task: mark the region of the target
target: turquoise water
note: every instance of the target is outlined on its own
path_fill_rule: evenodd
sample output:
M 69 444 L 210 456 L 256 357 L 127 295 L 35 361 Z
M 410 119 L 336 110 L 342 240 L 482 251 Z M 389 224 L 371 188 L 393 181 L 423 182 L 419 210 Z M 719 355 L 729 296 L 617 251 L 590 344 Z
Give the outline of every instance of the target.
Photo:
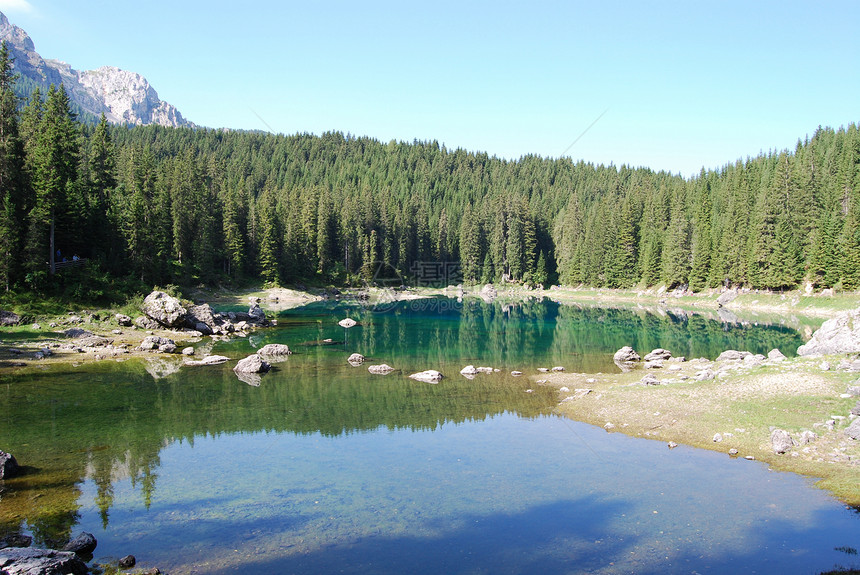
M 238 380 L 229 366 L 181 367 L 179 357 L 48 368 L 27 376 L 0 379 L 0 445 L 28 466 L 26 476 L 0 484 L 0 531 L 22 529 L 48 545 L 83 529 L 97 536 L 96 562 L 134 553 L 142 567 L 156 566 L 170 574 L 215 573 L 815 573 L 857 561 L 844 550 L 860 546 L 860 517 L 797 475 L 771 472 L 761 464 L 683 447 L 669 451 L 663 443 L 630 438 L 552 415 L 557 393 L 507 372 L 562 365 L 570 371 L 610 371 L 613 351 L 628 343 L 640 351 L 662 346 L 689 357 L 713 356 L 728 348 L 765 352 L 777 346 L 788 354 L 802 342 L 798 334 L 782 327 L 728 325 L 695 317 L 661 316 L 612 310 L 580 310 L 543 301 L 512 306 L 439 300 L 401 304 L 386 314 L 347 304 L 319 304 L 283 313 L 276 328 L 212 346 L 209 351 L 238 358 L 269 342 L 287 343 L 295 352 L 253 386 Z M 344 361 L 353 351 L 401 370 L 377 377 Z M 469 381 L 457 373 L 467 363 L 497 367 L 503 371 Z M 431 367 L 447 375 L 439 385 L 414 382 L 405 375 Z M 347 315 L 362 322 L 346 331 L 335 323 Z

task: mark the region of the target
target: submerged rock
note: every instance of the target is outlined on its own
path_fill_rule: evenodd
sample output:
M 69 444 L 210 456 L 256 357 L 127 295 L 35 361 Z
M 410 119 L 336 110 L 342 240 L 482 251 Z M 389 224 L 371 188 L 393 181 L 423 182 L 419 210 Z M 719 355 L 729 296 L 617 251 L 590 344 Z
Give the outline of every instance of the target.
M 356 367 L 362 365 L 365 361 L 365 357 L 358 353 L 352 353 L 347 359 L 347 361 L 351 366 Z
M 379 365 L 372 365 L 368 367 L 368 371 L 372 374 L 382 375 L 386 375 L 396 370 L 394 368 L 386 364 Z
M 413 374 L 408 377 L 410 378 L 419 381 L 430 383 L 438 383 L 444 377 L 441 373 L 435 370 L 425 370 L 425 371 Z
M 224 363 L 230 360 L 228 357 L 217 355 L 210 355 L 206 356 L 200 360 L 186 360 L 183 364 L 190 366 L 211 365 L 215 365 Z
M 339 325 L 344 328 L 349 328 L 353 327 L 358 324 L 357 323 L 356 321 L 350 318 L 346 318 L 344 319 L 339 321 L 338 324 Z
M 460 373 L 461 374 L 465 376 L 473 376 L 477 374 L 478 372 L 476 368 L 472 365 L 468 365 L 461 370 Z
M 73 552 L 59 551 L 49 549 L 9 547 L 5 549 L 0 549 L 0 568 L 3 574 L 14 575 L 85 575 L 89 572 L 86 564 Z
M 288 346 L 284 344 L 267 344 L 258 350 L 257 353 L 264 356 L 280 356 L 289 355 L 293 353 Z

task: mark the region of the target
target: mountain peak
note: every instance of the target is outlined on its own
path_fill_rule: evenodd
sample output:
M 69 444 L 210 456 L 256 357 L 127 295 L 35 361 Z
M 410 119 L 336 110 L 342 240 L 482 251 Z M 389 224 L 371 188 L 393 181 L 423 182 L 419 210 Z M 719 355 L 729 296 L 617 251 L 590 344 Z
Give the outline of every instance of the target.
M 77 71 L 65 62 L 43 58 L 36 52 L 33 41 L 24 30 L 13 25 L 4 14 L 0 11 L 0 42 L 7 41 L 14 60 L 14 67 L 16 72 L 42 86 L 64 84 L 71 100 L 84 111 L 97 117 L 104 113 L 109 122 L 137 125 L 156 124 L 167 126 L 184 126 L 195 127 L 174 106 L 160 99 L 156 91 L 142 75 L 112 66 L 103 66 L 95 70 Z

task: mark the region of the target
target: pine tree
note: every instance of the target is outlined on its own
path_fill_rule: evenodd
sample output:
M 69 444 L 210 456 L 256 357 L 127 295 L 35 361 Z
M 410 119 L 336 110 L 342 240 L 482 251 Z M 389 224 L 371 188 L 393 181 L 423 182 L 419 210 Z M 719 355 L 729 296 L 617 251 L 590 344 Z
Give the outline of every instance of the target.
M 21 224 L 24 211 L 24 150 L 18 127 L 18 102 L 14 92 L 15 76 L 12 70 L 12 60 L 7 45 L 4 41 L 0 47 L 0 283 L 8 292 L 17 278 L 20 261 L 20 250 L 23 231 Z
M 679 189 L 674 195 L 671 210 L 671 217 L 662 255 L 663 278 L 669 288 L 688 284 L 689 273 L 691 264 L 690 228 L 684 208 L 683 191 Z
M 30 119 L 39 119 L 38 124 L 34 125 L 28 155 L 28 166 L 35 195 L 34 203 L 28 215 L 28 266 L 31 271 L 39 271 L 46 256 L 48 260 L 50 274 L 54 275 L 57 250 L 63 250 L 55 244 L 58 223 L 62 226 L 69 194 L 77 178 L 78 141 L 78 128 L 70 108 L 69 98 L 63 86 L 58 89 L 51 85 L 44 106 L 37 100 L 40 96 L 37 91 L 26 115 L 30 126 Z M 63 230 L 63 240 L 69 239 L 76 230 Z
M 692 237 L 692 262 L 689 281 L 689 287 L 693 292 L 698 292 L 707 287 L 709 278 L 712 249 L 711 225 L 712 207 L 710 182 L 704 181 L 705 175 L 703 170 L 699 180 L 702 185 L 698 211 Z

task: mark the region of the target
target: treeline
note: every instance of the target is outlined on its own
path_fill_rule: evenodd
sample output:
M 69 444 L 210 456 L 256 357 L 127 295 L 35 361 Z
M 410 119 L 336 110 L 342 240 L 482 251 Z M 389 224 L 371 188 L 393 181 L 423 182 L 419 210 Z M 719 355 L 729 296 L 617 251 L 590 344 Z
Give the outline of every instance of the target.
M 7 54 L 2 52 L 0 82 L 0 280 L 6 288 L 43 289 L 59 279 L 51 274 L 51 258 L 76 254 L 112 278 L 127 277 L 148 284 L 195 284 L 259 277 L 270 283 L 344 283 L 402 277 L 412 281 L 560 283 L 615 287 L 664 284 L 698 290 L 727 283 L 758 288 L 792 288 L 807 280 L 820 287 L 860 288 L 860 135 L 854 123 L 838 130 L 821 128 L 791 151 L 765 153 L 688 179 L 663 172 L 526 156 L 514 162 L 440 146 L 437 142 L 389 143 L 337 133 L 287 136 L 248 132 L 80 124 L 74 117 L 64 90 L 35 91 L 23 107 L 17 100 Z

